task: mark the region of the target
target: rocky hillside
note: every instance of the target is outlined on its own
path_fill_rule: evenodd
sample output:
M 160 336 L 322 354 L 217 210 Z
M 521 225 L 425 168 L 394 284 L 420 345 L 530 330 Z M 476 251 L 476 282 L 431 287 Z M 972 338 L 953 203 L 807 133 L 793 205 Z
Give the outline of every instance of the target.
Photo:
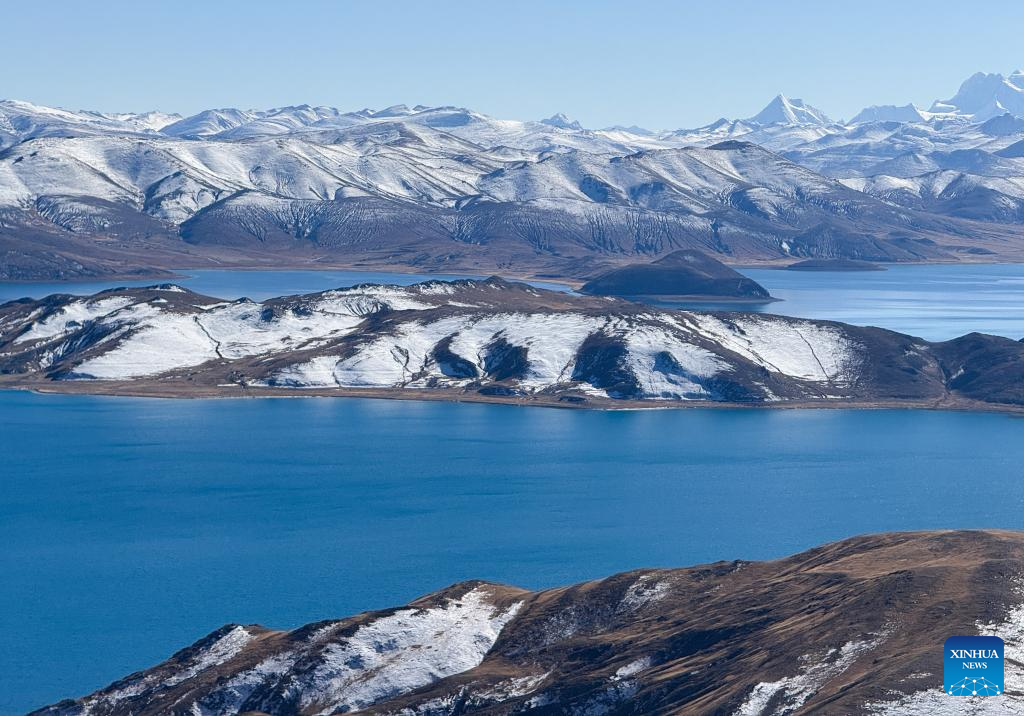
M 355 712 L 382 714 L 606 714 L 671 713 L 753 716 L 816 714 L 904 716 L 1024 714 L 1024 536 L 1017 532 L 907 532 L 858 537 L 771 562 L 722 562 L 683 569 L 644 569 L 578 585 L 538 592 L 479 582 L 458 584 L 402 607 L 316 623 L 286 633 L 252 625 L 227 625 L 154 667 L 130 676 L 82 699 L 63 702 L 35 713 L 53 716 L 108 716 L 269 714 L 283 716 Z M 1006 641 L 1006 692 L 998 697 L 951 697 L 942 692 L 943 644 L 948 635 L 998 635 Z
M 485 281 L 427 282 L 408 287 L 373 285 L 254 302 L 246 299 L 227 301 L 201 296 L 170 284 L 141 289 L 115 289 L 87 297 L 61 295 L 0 305 L 0 381 L 1 385 L 59 390 L 164 395 L 329 394 L 504 401 L 604 407 L 651 403 L 821 404 L 1024 407 L 1024 342 L 977 334 L 938 344 L 885 330 L 763 314 L 690 312 L 660 309 L 615 298 L 575 296 L 493 278 Z

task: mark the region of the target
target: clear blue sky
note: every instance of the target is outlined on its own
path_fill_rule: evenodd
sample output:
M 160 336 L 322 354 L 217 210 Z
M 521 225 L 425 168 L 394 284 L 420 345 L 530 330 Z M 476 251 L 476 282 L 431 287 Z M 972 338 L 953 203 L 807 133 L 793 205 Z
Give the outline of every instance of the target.
M 978 70 L 1008 73 L 1024 64 L 1024 2 L 926 2 L 859 0 L 855 2 L 593 2 L 374 2 L 187 0 L 152 2 L 51 0 L 47 2 L 9 2 L 0 13 L 0 96 L 66 107 L 118 111 L 157 109 L 187 113 L 210 107 L 268 107 L 307 102 L 354 109 L 399 103 L 456 104 L 507 118 L 540 118 L 561 110 L 590 126 L 635 123 L 654 128 L 694 127 L 724 116 L 749 117 L 778 92 L 810 102 L 836 118 L 849 117 L 866 104 L 915 102 L 927 106 L 933 99 L 950 97 L 964 78 Z

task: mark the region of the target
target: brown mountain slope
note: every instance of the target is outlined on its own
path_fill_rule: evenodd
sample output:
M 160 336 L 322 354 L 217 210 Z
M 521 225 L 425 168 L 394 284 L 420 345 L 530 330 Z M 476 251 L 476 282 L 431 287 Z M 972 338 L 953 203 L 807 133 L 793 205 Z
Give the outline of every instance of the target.
M 945 531 L 872 535 L 853 538 L 771 562 L 723 562 L 683 569 L 640 570 L 574 586 L 537 592 L 478 582 L 459 584 L 398 609 L 313 624 L 288 633 L 234 625 L 225 627 L 168 660 L 81 700 L 62 702 L 37 714 L 327 714 L 354 711 L 398 714 L 525 713 L 622 714 L 655 713 L 716 714 L 1024 714 L 1024 609 L 1020 578 L 1024 563 L 1024 533 L 994 531 Z M 1007 692 L 999 697 L 968 699 L 947 696 L 941 691 L 943 642 L 949 635 L 995 634 L 1006 639 Z

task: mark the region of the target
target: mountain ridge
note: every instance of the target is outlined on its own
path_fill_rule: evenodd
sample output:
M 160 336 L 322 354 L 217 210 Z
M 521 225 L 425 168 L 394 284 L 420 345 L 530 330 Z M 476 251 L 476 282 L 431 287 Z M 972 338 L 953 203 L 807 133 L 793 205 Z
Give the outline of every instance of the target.
M 0 277 L 17 280 L 139 274 L 201 264 L 260 265 L 268 261 L 297 265 L 398 267 L 427 271 L 443 268 L 478 273 L 554 274 L 583 281 L 603 267 L 694 248 L 731 262 L 787 262 L 793 259 L 845 259 L 881 262 L 1019 260 L 1024 256 L 1024 120 L 1005 110 L 984 120 L 964 111 L 923 112 L 914 107 L 871 107 L 843 125 L 805 103 L 779 95 L 759 115 L 747 120 L 720 120 L 701 128 L 655 132 L 634 128 L 588 129 L 560 113 L 541 121 L 502 120 L 460 107 L 396 106 L 347 112 L 326 106 L 298 105 L 262 110 L 216 109 L 181 118 L 157 113 L 121 114 L 59 110 L 13 101 L 0 101 Z M 963 91 L 961 99 L 977 100 L 978 91 Z M 1016 86 L 1004 77 L 997 87 Z
M 1017 411 L 1024 409 L 1024 342 L 974 333 L 939 344 L 876 328 L 755 313 L 675 311 L 603 296 L 590 297 L 549 291 L 493 277 L 487 280 L 431 281 L 406 287 L 370 284 L 312 294 L 253 301 L 221 301 L 169 284 L 137 289 L 113 289 L 87 297 L 61 295 L 0 305 L 0 386 L 52 391 L 169 396 L 255 395 L 320 395 L 416 398 L 598 408 L 728 405 L 773 407 L 802 406 L 882 407 L 888 406 Z
M 40 709 L 33 716 L 108 716 L 191 713 L 227 716 L 244 713 L 296 716 L 317 713 L 431 714 L 486 713 L 717 713 L 753 716 L 824 713 L 931 716 L 959 713 L 1024 713 L 1022 654 L 1024 538 L 1019 532 L 990 530 L 887 533 L 854 537 L 769 562 L 724 561 L 680 569 L 642 569 L 576 585 L 534 592 L 475 580 L 457 584 L 397 608 L 319 622 L 289 632 L 227 624 L 154 668 L 141 671 L 83 698 Z M 1006 691 L 1002 696 L 977 699 L 951 697 L 942 692 L 943 643 L 950 634 L 1002 636 L 1006 643 Z

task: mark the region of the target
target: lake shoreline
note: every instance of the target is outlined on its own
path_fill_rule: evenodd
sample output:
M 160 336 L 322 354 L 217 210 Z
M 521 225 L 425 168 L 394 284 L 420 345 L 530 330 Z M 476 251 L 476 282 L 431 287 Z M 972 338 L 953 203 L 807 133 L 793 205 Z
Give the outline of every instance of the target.
M 519 271 L 509 272 L 472 265 L 461 265 L 427 268 L 416 264 L 381 262 L 355 262 L 333 261 L 326 263 L 299 260 L 270 263 L 211 259 L 193 264 L 180 264 L 170 261 L 166 266 L 152 265 L 153 273 L 118 272 L 85 276 L 19 279 L 2 277 L 0 284 L 25 285 L 44 283 L 66 283 L 70 285 L 93 282 L 153 280 L 163 282 L 189 278 L 189 272 L 219 270 L 247 272 L 302 271 L 321 273 L 334 271 L 403 273 L 425 277 L 425 281 L 440 273 L 471 274 L 482 277 L 497 275 L 509 279 L 555 283 L 578 289 L 587 279 L 541 272 Z M 921 261 L 875 262 L 883 269 L 902 266 L 1013 265 L 1024 264 L 1024 255 L 1015 260 L 1005 256 L 967 256 L 956 259 Z M 802 259 L 746 260 L 733 263 L 723 257 L 722 262 L 734 269 L 762 269 L 785 270 Z M 623 261 L 614 261 L 606 264 L 606 268 L 618 267 Z M 832 270 L 837 273 L 863 273 L 867 271 Z M 815 273 L 830 272 L 822 269 L 808 272 Z
M 231 400 L 293 398 L 298 399 L 324 398 L 480 404 L 530 408 L 547 408 L 602 412 L 685 410 L 864 410 L 917 410 L 947 412 L 990 413 L 1024 416 L 1024 405 L 996 404 L 949 396 L 940 400 L 800 400 L 754 403 L 695 400 L 645 400 L 617 399 L 598 396 L 535 395 L 513 396 L 489 395 L 455 389 L 412 388 L 281 388 L 258 386 L 194 386 L 160 383 L 138 384 L 122 381 L 49 383 L 21 382 L 0 375 L 0 390 L 23 391 L 40 394 L 135 398 L 151 398 L 167 400 Z M 585 400 L 564 400 L 565 396 Z

